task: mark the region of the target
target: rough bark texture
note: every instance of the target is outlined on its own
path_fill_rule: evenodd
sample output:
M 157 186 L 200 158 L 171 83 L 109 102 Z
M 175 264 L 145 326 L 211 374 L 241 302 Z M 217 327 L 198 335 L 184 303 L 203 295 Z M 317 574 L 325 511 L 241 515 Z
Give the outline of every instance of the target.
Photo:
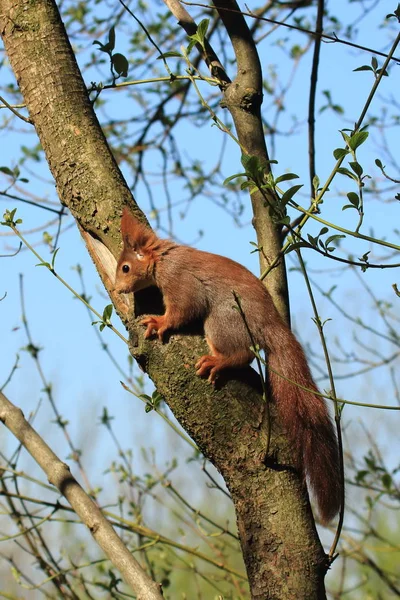
M 321 600 L 325 597 L 323 579 L 325 572 L 325 556 L 317 536 L 307 497 L 299 478 L 290 467 L 290 452 L 282 435 L 273 427 L 270 456 L 265 458 L 266 430 L 263 401 L 257 386 L 257 379 L 250 370 L 214 389 L 194 375 L 194 362 L 205 350 L 205 344 L 198 335 L 172 336 L 168 344 L 143 341 L 142 332 L 132 321 L 130 327 L 132 339 L 138 340 L 132 350 L 172 409 L 177 418 L 224 477 L 235 503 L 242 546 L 253 599 Z M 121 247 L 119 225 L 122 205 L 129 204 L 132 208 L 132 198 L 111 154 L 93 111 L 55 4 L 49 0 L 0 0 L 0 31 L 12 66 L 55 179 L 60 200 L 69 208 L 79 224 L 88 248 L 113 301 L 126 323 L 129 319 L 129 305 L 112 293 L 113 282 L 111 272 L 105 268 L 101 257 L 107 249 L 116 259 Z M 256 212 L 257 226 L 269 228 L 269 223 L 259 222 L 262 213 Z M 250 125 L 246 125 L 249 132 L 248 144 L 251 149 Z

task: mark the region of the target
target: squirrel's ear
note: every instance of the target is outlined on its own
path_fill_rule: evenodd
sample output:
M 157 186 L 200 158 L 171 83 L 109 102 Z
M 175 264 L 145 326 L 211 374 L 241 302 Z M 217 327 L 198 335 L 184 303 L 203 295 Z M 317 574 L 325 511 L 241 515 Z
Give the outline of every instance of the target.
M 127 247 L 133 248 L 137 243 L 138 231 L 141 226 L 139 222 L 131 213 L 127 207 L 124 207 L 122 215 L 121 224 L 121 232 L 124 244 Z
M 153 232 L 132 215 L 128 208 L 124 206 L 121 222 L 121 232 L 125 248 L 136 248 L 141 247 L 147 243 L 150 238 L 154 236 Z

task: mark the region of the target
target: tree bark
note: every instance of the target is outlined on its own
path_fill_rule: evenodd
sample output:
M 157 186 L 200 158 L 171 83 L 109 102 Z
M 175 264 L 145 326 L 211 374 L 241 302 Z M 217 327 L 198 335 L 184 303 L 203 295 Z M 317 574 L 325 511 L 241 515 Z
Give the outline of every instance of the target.
M 144 341 L 142 329 L 130 318 L 131 304 L 114 293 L 112 267 L 121 249 L 119 228 L 122 205 L 133 205 L 133 200 L 113 158 L 93 110 L 55 3 L 51 0 L 0 0 L 0 30 L 8 56 L 54 177 L 61 202 L 70 209 L 78 224 L 104 284 L 125 324 L 129 324 L 133 354 L 148 373 L 182 425 L 224 477 L 235 504 L 242 547 L 253 599 L 322 600 L 325 596 L 323 580 L 326 569 L 325 556 L 317 535 L 307 496 L 299 477 L 291 467 L 290 449 L 276 425 L 272 427 L 270 456 L 265 457 L 267 433 L 264 405 L 256 376 L 250 369 L 237 374 L 237 378 L 224 382 L 216 389 L 195 376 L 194 362 L 205 350 L 205 344 L 199 335 L 173 335 L 168 344 Z

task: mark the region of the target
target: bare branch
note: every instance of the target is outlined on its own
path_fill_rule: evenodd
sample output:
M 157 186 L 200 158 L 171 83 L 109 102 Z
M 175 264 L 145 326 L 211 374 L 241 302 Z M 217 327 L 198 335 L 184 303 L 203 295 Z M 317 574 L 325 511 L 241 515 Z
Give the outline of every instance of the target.
M 82 521 L 88 528 L 96 542 L 141 600 L 161 600 L 163 596 L 160 586 L 149 577 L 136 560 L 99 509 L 71 474 L 68 466 L 59 459 L 26 420 L 21 410 L 15 406 L 0 391 L 0 420 L 10 430 L 26 449 L 46 474 L 50 483 L 56 486 L 70 504 Z

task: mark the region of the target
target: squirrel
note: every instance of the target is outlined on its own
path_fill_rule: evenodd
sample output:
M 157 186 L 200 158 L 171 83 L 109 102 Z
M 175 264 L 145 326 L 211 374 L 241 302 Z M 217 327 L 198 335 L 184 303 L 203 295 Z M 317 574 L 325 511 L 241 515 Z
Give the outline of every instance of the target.
M 242 265 L 228 258 L 199 250 L 164 239 L 159 239 L 152 230 L 137 220 L 125 206 L 120 224 L 124 247 L 117 263 L 115 290 L 120 293 L 134 292 L 156 285 L 162 293 L 165 310 L 163 315 L 145 316 L 140 323 L 146 326 L 144 337 L 149 338 L 155 333 L 162 342 L 168 330 L 178 330 L 184 325 L 199 319 L 203 321 L 205 337 L 211 353 L 199 358 L 195 366 L 198 377 L 208 376 L 209 381 L 214 383 L 219 372 L 228 368 L 240 368 L 248 366 L 255 357 L 251 347 L 253 342 L 266 352 L 268 368 L 268 378 L 271 395 L 277 406 L 278 418 L 292 446 L 296 467 L 309 482 L 316 498 L 322 523 L 327 524 L 339 511 L 342 497 L 338 445 L 334 428 L 324 399 L 318 395 L 303 349 L 276 309 L 271 296 L 261 281 Z M 242 314 L 235 306 L 234 294 L 240 298 Z

